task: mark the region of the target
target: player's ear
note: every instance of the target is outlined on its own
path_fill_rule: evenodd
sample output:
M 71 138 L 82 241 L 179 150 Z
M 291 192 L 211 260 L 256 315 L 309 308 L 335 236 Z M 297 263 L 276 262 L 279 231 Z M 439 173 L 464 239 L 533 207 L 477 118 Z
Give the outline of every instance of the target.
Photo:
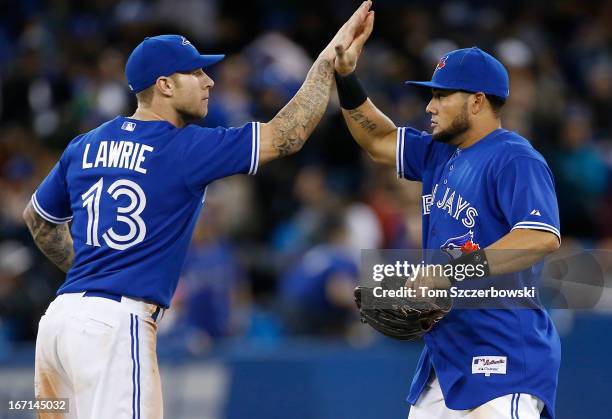
M 477 93 L 472 94 L 468 100 L 470 101 L 470 105 L 471 111 L 474 115 L 479 113 L 485 108 L 486 104 L 486 98 L 485 94 L 481 92 L 477 92 Z
M 157 89 L 159 90 L 162 95 L 166 97 L 170 97 L 174 95 L 175 84 L 173 80 L 169 77 L 164 77 L 162 76 L 157 79 L 155 84 Z

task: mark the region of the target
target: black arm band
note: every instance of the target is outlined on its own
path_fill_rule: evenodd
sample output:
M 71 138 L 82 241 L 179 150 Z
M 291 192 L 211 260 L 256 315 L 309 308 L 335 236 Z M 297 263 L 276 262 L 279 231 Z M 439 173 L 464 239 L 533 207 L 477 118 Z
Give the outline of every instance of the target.
M 490 274 L 490 269 L 484 248 L 461 256 L 449 263 L 453 268 L 453 276 L 448 276 L 452 286 L 456 285 L 456 283 L 465 280 L 482 279 L 488 277 Z M 459 275 L 461 279 L 456 279 Z
M 355 109 L 364 103 L 368 97 L 366 92 L 361 83 L 354 72 L 353 72 L 346 76 L 342 76 L 335 72 L 334 72 L 340 104 L 342 108 L 349 110 Z

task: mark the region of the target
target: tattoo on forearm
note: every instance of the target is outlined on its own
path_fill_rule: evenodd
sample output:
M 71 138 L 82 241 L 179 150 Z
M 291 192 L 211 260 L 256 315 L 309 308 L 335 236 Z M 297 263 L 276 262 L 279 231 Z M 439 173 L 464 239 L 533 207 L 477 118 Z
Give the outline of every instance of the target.
M 32 235 L 35 242 L 41 251 L 62 271 L 67 272 L 74 262 L 74 256 L 73 241 L 69 229 L 68 224 L 55 224 L 48 222 L 42 218 L 36 213 L 30 204 L 24 213 L 24 219 Z
M 333 77 L 333 64 L 328 60 L 318 59 L 310 70 L 302 86 L 296 94 L 289 102 L 274 118 L 273 146 L 278 152 L 279 156 L 283 157 L 299 150 L 319 122 L 328 104 Z
M 377 128 L 377 124 L 372 121 L 368 118 L 360 111 L 356 109 L 346 111 L 350 114 L 351 119 L 358 123 L 361 128 L 371 133 Z

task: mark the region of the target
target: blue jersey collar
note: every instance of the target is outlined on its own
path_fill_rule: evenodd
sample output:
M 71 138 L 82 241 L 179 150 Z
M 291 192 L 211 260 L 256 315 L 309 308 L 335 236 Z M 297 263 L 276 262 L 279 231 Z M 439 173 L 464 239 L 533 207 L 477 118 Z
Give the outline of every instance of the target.
M 487 144 L 491 142 L 494 138 L 507 131 L 502 128 L 498 128 L 480 139 L 476 142 L 468 147 L 464 148 L 456 147 L 462 153 L 470 151 L 479 149 L 483 147 Z

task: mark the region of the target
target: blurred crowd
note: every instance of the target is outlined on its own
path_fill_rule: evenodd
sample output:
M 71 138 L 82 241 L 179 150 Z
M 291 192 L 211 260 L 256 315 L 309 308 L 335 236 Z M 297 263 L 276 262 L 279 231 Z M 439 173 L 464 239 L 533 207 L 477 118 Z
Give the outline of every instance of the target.
M 204 126 L 239 126 L 249 121 L 268 122 L 297 91 L 315 57 L 357 5 L 358 1 L 329 1 L 117 0 L 4 0 L 0 6 L 0 354 L 15 342 L 34 341 L 39 317 L 64 277 L 36 249 L 20 216 L 34 190 L 72 138 L 117 115 L 131 115 L 136 100 L 128 90 L 123 71 L 127 55 L 145 36 L 181 32 L 204 53 L 227 53 L 227 59 L 206 71 L 216 80 Z M 263 166 L 256 177 L 237 176 L 220 181 L 209 188 L 206 207 L 200 220 L 173 305 L 160 331 L 194 352 L 204 351 L 217 339 L 231 336 L 276 338 L 298 334 L 333 336 L 355 334 L 352 289 L 358 278 L 359 249 L 420 247 L 420 185 L 397 180 L 393 170 L 372 164 L 352 140 L 345 127 L 334 95 L 325 117 L 300 154 Z M 426 130 L 428 92 L 403 86 L 404 79 L 429 79 L 439 57 L 453 49 L 476 45 L 496 55 L 510 71 L 511 91 L 501 119 L 505 128 L 518 131 L 545 155 L 555 175 L 564 245 L 588 248 L 610 248 L 612 240 L 612 2 L 602 1 L 506 1 L 454 0 L 437 2 L 396 0 L 376 0 L 376 26 L 357 68 L 371 98 L 396 124 Z

